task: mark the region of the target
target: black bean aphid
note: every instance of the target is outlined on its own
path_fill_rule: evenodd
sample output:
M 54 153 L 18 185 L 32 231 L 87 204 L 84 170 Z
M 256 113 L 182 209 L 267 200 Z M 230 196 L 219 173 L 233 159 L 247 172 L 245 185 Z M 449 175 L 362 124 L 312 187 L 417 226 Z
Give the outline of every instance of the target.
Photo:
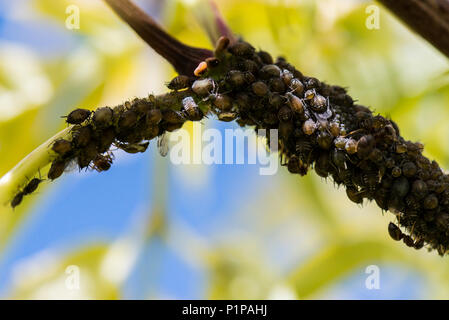
M 43 180 L 38 178 L 34 178 L 24 187 L 23 192 L 24 195 L 28 195 L 32 193 L 37 189 L 39 185 Z
M 24 194 L 22 193 L 24 192 L 20 192 L 18 193 L 14 196 L 14 197 L 11 202 L 11 206 L 13 209 L 21 203 L 23 199 Z
M 67 123 L 70 124 L 80 124 L 87 120 L 91 114 L 91 111 L 86 109 L 75 109 L 67 115 L 66 120 Z
M 228 49 L 231 54 L 242 57 L 250 57 L 254 54 L 255 50 L 249 43 L 243 41 L 239 41 L 229 46 Z
M 98 108 L 94 113 L 92 120 L 95 126 L 101 128 L 109 126 L 112 124 L 113 116 L 113 112 L 111 108 L 107 107 L 101 107 L 103 108 Z
M 49 180 L 54 180 L 60 177 L 63 173 L 66 167 L 66 162 L 62 160 L 56 160 L 52 162 L 50 169 L 47 176 Z
M 107 155 L 98 154 L 94 160 L 93 161 L 93 169 L 94 169 L 99 172 L 101 172 L 109 170 L 113 161 L 111 155 L 107 154 Z
M 203 118 L 203 114 L 201 110 L 196 103 L 192 97 L 185 97 L 182 102 L 184 113 L 186 117 L 187 118 L 192 121 L 198 121 L 202 119 Z
M 208 78 L 209 79 L 203 79 L 197 80 L 193 83 L 192 88 L 193 91 L 200 96 L 206 96 L 210 94 L 215 87 L 215 83 L 212 79 Z
M 183 75 L 179 75 L 172 79 L 167 85 L 168 88 L 172 90 L 178 91 L 179 90 L 185 89 L 189 87 L 191 83 L 191 79 L 189 76 Z
M 72 151 L 72 145 L 70 141 L 63 139 L 59 139 L 55 141 L 52 146 L 52 150 L 61 156 L 64 156 Z
M 401 230 L 394 223 L 390 222 L 388 226 L 388 232 L 391 238 L 396 241 L 400 241 L 403 237 L 403 234 Z

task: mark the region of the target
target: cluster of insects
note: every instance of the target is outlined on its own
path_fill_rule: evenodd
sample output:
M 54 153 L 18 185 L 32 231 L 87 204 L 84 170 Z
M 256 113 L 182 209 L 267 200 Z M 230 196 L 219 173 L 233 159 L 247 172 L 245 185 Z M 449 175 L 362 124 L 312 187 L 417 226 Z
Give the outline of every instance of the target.
M 429 250 L 436 249 L 443 256 L 449 248 L 449 177 L 443 173 L 438 164 L 429 160 L 422 155 L 423 145 L 404 140 L 400 135 L 398 126 L 391 120 L 375 114 L 367 107 L 357 104 L 347 93 L 345 88 L 324 83 L 315 78 L 304 75 L 283 58 L 273 59 L 269 53 L 257 50 L 248 43 L 240 40 L 232 42 L 224 36 L 217 43 L 214 56 L 200 63 L 194 72 L 194 76 L 180 75 L 171 80 L 167 85 L 172 91 L 163 95 L 134 100 L 112 108 L 102 107 L 93 112 L 82 109 L 75 110 L 68 115 L 66 121 L 73 126 L 71 138 L 54 141 L 52 149 L 56 155 L 48 174 L 48 179 L 53 180 L 59 177 L 71 161 L 75 161 L 80 169 L 89 167 L 98 171 L 109 170 L 113 160 L 111 146 L 131 153 L 144 152 L 153 138 L 159 137 L 158 146 L 166 152 L 163 142 L 164 133 L 178 129 L 187 121 L 200 121 L 210 112 L 222 121 L 235 121 L 241 126 L 250 126 L 256 129 L 265 129 L 269 136 L 271 129 L 277 129 L 282 163 L 291 173 L 305 175 L 311 168 L 322 178 L 330 177 L 338 185 L 344 186 L 349 200 L 361 205 L 365 199 L 374 200 L 381 209 L 393 212 L 396 216 L 398 225 L 404 229 L 404 234 L 396 224 L 390 224 L 388 230 L 393 239 L 402 240 L 408 246 L 418 249 L 426 246 Z

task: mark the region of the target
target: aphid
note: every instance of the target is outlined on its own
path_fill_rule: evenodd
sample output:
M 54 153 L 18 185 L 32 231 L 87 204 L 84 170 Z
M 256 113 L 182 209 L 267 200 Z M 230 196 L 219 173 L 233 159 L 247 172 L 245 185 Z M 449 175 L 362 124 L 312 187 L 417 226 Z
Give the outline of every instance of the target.
M 198 77 L 207 71 L 207 67 L 208 67 L 206 62 L 205 61 L 201 61 L 194 71 L 194 75 Z
M 118 125 L 120 129 L 121 130 L 125 130 L 133 128 L 136 124 L 138 119 L 137 115 L 134 111 L 130 110 L 126 110 L 128 111 L 123 112 L 119 120 Z
M 259 74 L 260 78 L 267 80 L 267 79 L 274 78 L 279 78 L 281 74 L 281 70 L 277 65 L 271 64 L 269 64 L 264 66 L 260 69 Z
M 249 43 L 243 41 L 239 41 L 235 43 L 228 47 L 228 51 L 232 54 L 236 56 L 243 57 L 250 57 L 254 54 L 255 50 Z
M 296 152 L 301 155 L 303 156 L 305 155 L 309 155 L 313 148 L 311 143 L 308 141 L 303 139 L 299 139 L 301 140 L 296 141 L 295 148 Z
M 337 137 L 334 141 L 335 146 L 337 149 L 344 150 L 347 142 L 347 139 L 343 137 L 339 136 L 340 137 Z
M 141 99 L 136 99 L 138 98 L 134 99 L 131 108 L 131 110 L 135 111 L 138 115 L 142 116 L 147 114 L 147 113 L 152 107 L 152 103 L 149 101 Z
M 206 96 L 210 94 L 215 87 L 215 83 L 212 79 L 208 78 L 207 79 L 203 79 L 197 80 L 192 84 L 192 90 L 197 94 L 200 96 Z
M 192 97 L 187 97 L 182 100 L 183 110 L 184 108 L 184 113 L 189 120 L 194 121 L 198 121 L 202 119 L 203 117 L 203 113 L 196 103 Z
M 87 120 L 91 114 L 91 111 L 86 109 L 76 109 L 69 113 L 66 118 L 66 122 L 69 124 L 80 124 Z
M 332 146 L 333 138 L 329 133 L 325 131 L 321 131 L 318 135 L 317 138 L 317 142 L 320 147 L 325 150 L 328 150 Z
M 316 128 L 316 123 L 311 119 L 309 119 L 305 121 L 302 127 L 303 131 L 306 135 L 311 135 L 315 132 Z
M 168 88 L 172 90 L 178 91 L 179 90 L 185 89 L 189 87 L 191 83 L 191 79 L 189 76 L 185 75 L 178 75 L 170 81 L 167 85 Z
M 294 77 L 292 73 L 289 70 L 285 69 L 283 70 L 282 71 L 281 78 L 286 86 L 290 86 L 292 81 Z M 302 95 L 302 92 L 301 93 Z
M 43 180 L 42 180 L 38 178 L 33 178 L 24 188 L 23 190 L 23 194 L 26 195 L 33 193 L 38 187 L 39 185 Z
M 111 108 L 107 107 L 104 107 L 97 109 L 94 113 L 92 120 L 95 126 L 101 128 L 106 127 L 112 124 L 113 116 L 113 112 Z
M 291 92 L 298 96 L 302 96 L 302 95 L 304 92 L 304 86 L 302 82 L 298 79 L 297 78 L 293 78 L 290 82 L 290 86 Z
M 426 196 L 423 201 L 423 206 L 424 208 L 429 210 L 434 209 L 438 207 L 438 198 L 433 194 L 429 194 L 431 195 Z
M 108 128 L 103 130 L 99 136 L 98 151 L 101 153 L 106 152 L 114 141 L 115 139 L 115 133 L 113 129 L 114 128 Z
M 350 138 L 346 140 L 345 149 L 348 154 L 353 154 L 357 152 L 357 143 L 354 139 Z
M 379 149 L 375 148 L 370 152 L 369 159 L 375 163 L 379 163 L 383 160 L 383 156 L 381 151 Z
M 446 252 L 446 246 L 445 246 L 441 244 L 439 245 L 438 245 L 437 249 L 438 253 L 440 256 L 444 256 L 444 255 Z
M 278 116 L 279 120 L 284 122 L 289 121 L 292 117 L 292 112 L 291 108 L 287 106 L 284 106 L 280 108 L 278 112 Z
M 304 80 L 304 83 L 307 89 L 310 89 L 319 88 L 321 85 L 320 81 L 318 79 L 311 77 L 309 77 Z
M 405 235 L 404 234 L 403 239 L 404 244 L 405 244 L 409 247 L 413 247 L 414 245 L 414 241 L 409 235 Z
M 112 162 L 112 157 L 109 155 L 104 155 L 98 154 L 94 160 L 93 161 L 93 169 L 94 169 L 99 172 L 105 171 L 109 170 L 113 161 Z
M 425 244 L 424 239 L 419 239 L 417 242 L 416 240 L 413 246 L 414 248 L 418 250 L 422 248 L 423 248 L 424 244 Z
M 357 153 L 359 157 L 363 158 L 367 158 L 373 150 L 375 142 L 373 136 L 371 135 L 364 135 L 358 140 L 357 145 Z
M 315 97 L 316 93 L 314 89 L 309 89 L 311 90 L 307 90 L 304 95 L 304 99 L 309 100 L 313 100 Z
M 213 105 L 219 109 L 221 111 L 227 111 L 231 110 L 232 106 L 232 100 L 228 95 L 222 94 L 218 94 L 214 96 L 213 101 Z
M 270 93 L 268 99 L 269 104 L 272 106 L 277 109 L 283 104 L 285 100 L 279 93 L 271 92 Z
M 261 81 L 257 81 L 252 84 L 252 90 L 254 93 L 255 94 L 260 97 L 263 97 L 267 95 L 269 90 L 267 85 L 265 83 Z
M 336 122 L 330 122 L 328 127 L 329 131 L 334 137 L 338 137 L 340 134 L 340 127 L 338 123 Z
M 228 82 L 235 88 L 238 88 L 244 85 L 246 82 L 245 74 L 243 72 L 236 70 L 232 70 L 228 72 L 227 77 Z
M 392 168 L 391 172 L 392 176 L 396 178 L 400 176 L 401 176 L 402 172 L 401 168 L 397 166 L 396 166 Z
M 146 119 L 147 124 L 151 125 L 155 125 L 159 124 L 162 119 L 162 114 L 160 110 L 161 109 L 152 109 L 147 112 Z
M 19 193 L 15 195 L 11 202 L 11 206 L 13 209 L 21 203 L 23 199 L 24 194 L 22 193 L 24 192 L 19 192 Z
M 280 122 L 279 127 L 279 134 L 283 139 L 287 140 L 292 133 L 294 128 L 293 125 L 294 124 L 290 121 L 286 121 L 288 122 Z
M 73 134 L 73 141 L 76 146 L 80 148 L 84 147 L 88 144 L 91 139 L 92 135 L 92 130 L 90 126 L 84 126 L 80 128 Z
M 165 157 L 168 153 L 169 149 L 168 142 L 168 134 L 166 133 L 161 134 L 163 135 L 158 136 L 157 145 L 158 150 L 160 155 L 163 157 Z
M 182 114 L 182 113 L 175 110 L 170 109 L 166 109 L 162 111 L 162 116 L 164 121 L 170 124 L 180 124 L 184 123 L 186 119 L 185 118 Z
M 395 180 L 392 186 L 391 191 L 393 195 L 399 198 L 403 198 L 408 192 L 410 188 L 409 185 L 407 178 L 406 178 L 402 176 L 402 177 L 395 179 Z
M 273 59 L 271 55 L 267 52 L 262 50 L 257 53 L 258 55 L 261 59 L 263 63 L 269 65 L 273 64 Z
M 59 139 L 55 141 L 52 146 L 52 150 L 57 153 L 61 156 L 63 156 L 67 154 L 72 150 L 72 146 L 70 141 L 63 139 Z
M 417 169 L 416 165 L 412 162 L 405 162 L 402 167 L 402 171 L 404 175 L 404 176 L 408 177 L 412 177 L 416 174 L 417 170 Z
M 276 92 L 282 93 L 285 92 L 285 86 L 283 82 L 280 78 L 274 78 L 269 81 L 271 91 Z
M 286 94 L 292 110 L 300 115 L 303 115 L 305 107 L 303 101 L 302 103 L 301 99 L 289 92 Z
M 238 63 L 238 66 L 240 70 L 250 72 L 254 74 L 255 74 L 259 71 L 259 67 L 257 63 L 254 61 L 248 59 Z
M 438 226 L 439 224 L 440 228 L 445 229 L 449 228 L 449 214 L 445 213 L 442 213 L 438 214 L 435 220 Z
M 345 169 L 346 167 L 346 154 L 343 152 L 336 149 L 334 149 L 332 153 L 332 160 L 336 167 L 341 169 Z
M 177 130 L 181 128 L 183 125 L 183 123 L 164 123 L 163 129 L 168 132 L 172 132 Z
M 264 116 L 264 123 L 270 125 L 275 125 L 279 122 L 278 117 L 276 113 L 267 112 Z
M 311 102 L 311 109 L 317 112 L 324 112 L 327 108 L 327 99 L 324 97 L 316 93 Z M 306 95 L 307 97 L 307 93 L 306 91 Z
M 92 140 L 89 143 L 84 149 L 82 149 L 78 155 L 77 160 L 78 165 L 80 169 L 82 169 L 88 167 L 91 161 L 93 161 L 97 155 L 98 152 L 96 142 Z
M 297 156 L 293 155 L 288 160 L 287 168 L 290 173 L 296 174 L 300 174 L 302 170 L 301 169 L 301 161 Z
M 144 139 L 147 140 L 151 140 L 159 135 L 160 128 L 158 127 L 160 126 L 149 126 L 144 130 L 143 135 Z
M 235 120 L 237 117 L 237 113 L 233 112 L 222 112 L 218 114 L 218 118 L 220 121 L 229 122 Z
M 316 161 L 314 167 L 315 172 L 321 177 L 323 178 L 327 178 L 329 174 L 329 158 L 328 153 L 321 153 L 317 160 Z
M 215 54 L 216 56 L 220 56 L 227 48 L 228 47 L 230 42 L 229 38 L 225 37 L 226 36 L 222 36 L 217 40 L 215 48 Z
M 402 144 L 397 144 L 396 147 L 396 153 L 401 154 L 401 153 L 405 153 L 407 150 L 407 149 L 406 145 Z
M 354 203 L 359 204 L 363 203 L 363 194 L 362 192 L 357 190 L 357 188 L 353 187 L 349 187 L 347 188 L 346 189 L 346 193 L 349 199 L 354 202 Z
M 133 154 L 138 153 L 142 153 L 146 151 L 149 145 L 149 142 L 145 142 L 143 143 L 139 143 L 127 144 L 121 143 L 117 144 L 117 147 L 125 151 L 125 152 Z
M 64 171 L 66 167 L 67 163 L 64 161 L 60 160 L 56 160 L 52 162 L 51 166 L 47 175 L 48 179 L 53 180 L 54 180 L 60 177 Z

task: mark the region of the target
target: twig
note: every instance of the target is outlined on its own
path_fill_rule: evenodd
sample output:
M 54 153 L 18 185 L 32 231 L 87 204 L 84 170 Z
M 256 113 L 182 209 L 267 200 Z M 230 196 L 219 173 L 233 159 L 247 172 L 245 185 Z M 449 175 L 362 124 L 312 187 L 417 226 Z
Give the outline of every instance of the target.
M 419 34 L 425 39 L 449 58 L 449 0 L 377 0 L 380 2 L 404 22 L 413 30 Z
M 149 45 L 159 54 L 167 60 L 175 69 L 179 74 L 191 75 L 200 62 L 213 55 L 212 51 L 202 48 L 197 48 L 186 45 L 171 36 L 166 32 L 149 16 L 129 0 L 104 0 L 114 11 L 118 16 L 122 19 Z

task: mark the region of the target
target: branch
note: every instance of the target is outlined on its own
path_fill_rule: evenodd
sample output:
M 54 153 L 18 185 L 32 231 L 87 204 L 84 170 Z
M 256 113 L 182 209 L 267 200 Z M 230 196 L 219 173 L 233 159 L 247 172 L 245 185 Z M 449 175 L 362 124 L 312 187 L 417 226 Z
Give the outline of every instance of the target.
M 171 36 L 161 28 L 157 22 L 136 6 L 130 0 L 104 0 L 114 11 L 118 16 L 122 19 L 149 45 L 159 54 L 167 60 L 175 69 L 180 74 L 189 75 L 193 75 L 193 72 L 200 62 L 213 55 L 212 51 L 205 49 L 192 47 L 184 44 Z
M 54 157 L 51 152 L 51 147 L 54 141 L 61 139 L 66 139 L 70 134 L 71 126 L 61 131 L 37 148 L 23 159 L 12 169 L 0 179 L 0 205 L 9 205 L 11 200 L 17 193 L 20 188 L 24 187 L 29 180 L 34 177 L 50 163 Z
M 449 58 L 449 0 L 377 0 L 380 2 L 398 17 L 414 31 L 420 35 Z

